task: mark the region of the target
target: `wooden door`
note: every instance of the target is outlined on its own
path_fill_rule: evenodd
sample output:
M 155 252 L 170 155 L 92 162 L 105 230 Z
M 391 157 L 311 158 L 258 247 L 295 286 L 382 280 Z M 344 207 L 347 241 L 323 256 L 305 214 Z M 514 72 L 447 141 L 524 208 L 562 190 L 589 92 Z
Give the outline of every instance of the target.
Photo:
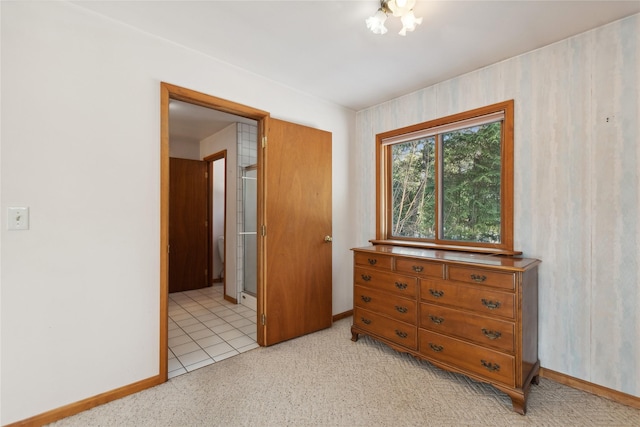
M 267 143 L 262 152 L 260 195 L 261 222 L 265 227 L 265 234 L 260 240 L 259 285 L 259 321 L 258 342 L 263 345 L 270 345 L 329 327 L 332 323 L 332 251 L 329 237 L 332 231 L 332 154 L 331 133 L 270 118 L 267 122 Z
M 208 286 L 209 236 L 208 229 L 208 163 L 203 161 L 171 158 L 169 172 L 170 179 L 169 192 L 169 293 L 202 288 Z

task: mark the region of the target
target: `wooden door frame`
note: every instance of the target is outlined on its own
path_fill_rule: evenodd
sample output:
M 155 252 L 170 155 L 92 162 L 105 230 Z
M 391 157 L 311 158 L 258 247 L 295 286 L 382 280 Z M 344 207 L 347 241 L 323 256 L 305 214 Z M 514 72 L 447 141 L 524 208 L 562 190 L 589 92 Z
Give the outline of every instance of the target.
M 169 101 L 172 99 L 252 119 L 258 121 L 258 131 L 259 141 L 264 134 L 269 118 L 269 113 L 264 111 L 188 89 L 167 83 L 160 82 L 161 98 L 160 178 L 160 305 L 159 376 L 162 382 L 168 381 L 168 277 L 169 211 Z M 260 269 L 258 269 L 258 305 L 260 308 L 261 290 Z M 263 196 L 259 191 L 258 200 L 258 212 L 263 206 Z M 262 150 L 258 150 L 259 177 L 262 158 Z M 261 334 L 258 334 L 258 343 L 261 344 Z M 258 258 L 259 265 L 262 254 Z

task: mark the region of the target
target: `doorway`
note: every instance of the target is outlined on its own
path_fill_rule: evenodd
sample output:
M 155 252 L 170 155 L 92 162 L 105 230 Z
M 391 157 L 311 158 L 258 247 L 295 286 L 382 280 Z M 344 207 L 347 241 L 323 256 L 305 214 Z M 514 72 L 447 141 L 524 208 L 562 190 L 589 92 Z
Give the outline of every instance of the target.
M 256 310 L 226 299 L 225 275 L 224 271 L 227 192 L 226 149 L 207 155 L 217 144 L 230 143 L 229 132 L 219 131 L 199 142 L 200 150 L 192 155 L 194 161 L 171 157 L 170 181 L 186 182 L 182 187 L 170 186 L 171 207 L 175 205 L 174 198 L 182 201 L 183 210 L 170 209 L 170 235 L 176 234 L 171 229 L 171 224 L 178 224 L 178 230 L 184 228 L 185 221 L 195 224 L 209 223 L 203 228 L 209 229 L 205 235 L 200 224 L 185 246 L 190 247 L 192 253 L 185 257 L 191 259 L 209 258 L 209 272 L 206 283 L 201 286 L 187 290 L 175 289 L 176 276 L 180 279 L 188 279 L 188 275 L 180 274 L 181 261 L 179 256 L 175 267 L 176 253 L 187 253 L 182 248 L 170 251 L 170 265 L 168 321 L 168 377 L 172 378 L 253 349 L 257 347 L 257 315 Z M 203 114 L 204 107 L 195 106 L 183 108 L 178 117 L 170 117 L 171 126 L 176 126 L 189 121 L 183 117 L 191 112 L 207 120 L 209 111 Z M 205 170 L 205 183 L 201 183 L 203 173 L 197 173 L 197 180 L 189 180 L 190 167 L 184 174 L 181 169 L 173 167 L 174 163 L 195 164 L 201 172 Z M 185 156 L 189 155 L 189 150 L 173 147 L 175 141 L 171 140 L 173 154 Z M 191 211 L 209 211 L 208 216 L 203 220 Z M 232 225 L 237 223 L 235 211 L 228 222 Z M 207 133 L 219 127 L 215 126 L 204 126 Z M 235 269 L 235 259 L 232 255 L 231 270 Z M 215 121 L 218 117 L 215 113 L 210 116 Z M 228 250 L 233 255 L 235 247 Z M 204 198 L 210 203 L 201 203 Z M 197 275 L 199 282 L 204 278 Z M 231 205 L 237 205 L 233 199 Z M 201 243 L 195 246 L 192 242 Z M 196 209 L 204 205 L 204 209 Z
M 256 230 L 255 199 L 252 207 L 244 208 L 249 189 L 242 185 L 245 177 L 237 176 L 247 163 L 257 163 L 257 130 L 256 121 L 171 99 L 170 104 L 170 224 L 168 338 L 168 377 L 172 378 L 253 349 L 257 347 L 257 320 L 256 305 L 248 305 L 238 295 L 242 287 L 245 267 L 241 257 L 246 252 L 256 253 L 258 248 L 250 248 L 251 242 L 244 244 L 241 225 L 245 223 L 251 229 Z M 182 242 L 176 238 L 176 234 L 186 235 Z M 183 229 L 192 230 L 188 236 Z M 228 262 L 223 262 L 229 253 Z
M 170 107 L 170 100 L 172 105 L 182 103 L 192 106 L 202 107 L 235 117 L 239 121 L 249 119 L 258 124 L 256 133 L 261 134 L 261 123 L 268 114 L 264 112 L 210 96 L 171 85 L 162 83 L 161 88 L 161 217 L 161 230 L 160 241 L 161 245 L 160 262 L 161 266 L 160 277 L 160 370 L 159 374 L 165 381 L 168 377 L 169 351 L 169 325 L 175 326 L 169 318 L 169 304 L 174 304 L 175 300 L 169 298 L 168 290 L 169 274 L 169 205 L 170 201 L 168 187 L 170 175 L 169 168 L 171 153 L 169 125 Z M 216 310 L 229 309 L 234 306 L 237 299 L 237 293 L 229 292 L 220 292 L 215 295 L 193 295 L 205 304 L 217 305 Z M 229 151 L 225 165 L 228 172 L 224 178 L 237 176 L 236 161 L 230 161 L 237 156 L 237 148 L 233 147 L 233 152 Z M 232 253 L 227 249 L 224 253 L 228 256 L 234 256 L 236 247 L 235 236 L 226 235 L 224 247 L 233 249 Z M 215 249 L 217 245 L 213 235 L 209 232 L 210 242 L 210 253 L 219 253 Z M 225 268 L 222 273 L 223 280 L 228 281 L 229 276 L 236 276 L 229 269 Z M 215 279 L 216 270 L 212 268 L 210 272 L 211 279 Z M 211 291 L 212 287 L 190 292 Z M 257 321 L 257 314 L 253 314 L 254 326 Z M 235 222 L 236 218 L 233 212 L 233 218 L 228 219 Z M 233 169 L 229 166 L 233 162 Z M 223 301 L 218 301 L 218 296 Z M 237 202 L 233 201 L 233 207 Z
M 258 124 L 257 211 L 257 343 L 264 347 L 332 326 L 332 315 L 331 182 L 331 166 L 332 137 L 330 132 L 270 118 L 267 112 L 162 82 L 161 87 L 161 162 L 160 301 L 160 375 L 165 381 L 167 377 L 168 248 L 169 198 L 169 100 L 176 100 L 255 120 Z M 231 269 L 226 268 L 227 277 L 231 275 Z M 227 238 L 236 238 L 237 234 L 232 236 L 227 233 Z

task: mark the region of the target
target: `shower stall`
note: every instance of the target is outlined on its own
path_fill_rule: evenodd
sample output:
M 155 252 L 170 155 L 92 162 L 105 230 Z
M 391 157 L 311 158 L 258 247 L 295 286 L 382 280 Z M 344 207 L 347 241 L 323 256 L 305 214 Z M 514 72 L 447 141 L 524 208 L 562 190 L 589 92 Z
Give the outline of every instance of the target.
M 257 296 L 257 166 L 254 165 L 243 168 L 242 179 L 242 196 L 240 221 L 238 245 L 238 252 L 239 266 L 242 271 L 238 275 L 239 286 L 237 288 L 241 290 L 239 301 L 255 310 L 257 305 L 256 295 Z

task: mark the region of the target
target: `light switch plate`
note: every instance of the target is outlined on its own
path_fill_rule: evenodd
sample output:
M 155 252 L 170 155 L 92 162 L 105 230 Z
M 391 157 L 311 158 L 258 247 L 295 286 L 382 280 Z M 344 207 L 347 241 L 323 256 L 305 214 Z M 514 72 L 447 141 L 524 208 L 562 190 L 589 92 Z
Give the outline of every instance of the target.
M 29 230 L 29 207 L 8 207 L 8 230 Z

